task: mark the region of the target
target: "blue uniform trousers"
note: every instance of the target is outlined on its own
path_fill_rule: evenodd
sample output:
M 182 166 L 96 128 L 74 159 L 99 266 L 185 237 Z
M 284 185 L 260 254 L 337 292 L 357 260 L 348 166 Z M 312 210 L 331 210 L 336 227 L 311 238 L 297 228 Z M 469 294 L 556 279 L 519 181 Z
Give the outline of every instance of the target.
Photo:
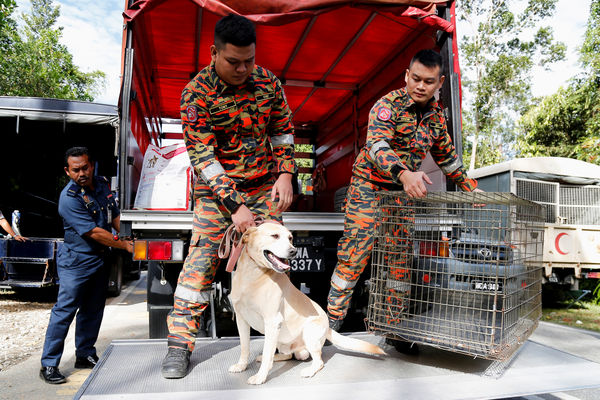
M 108 273 L 102 262 L 99 266 L 71 266 L 65 267 L 57 266 L 60 283 L 57 302 L 52 309 L 49 324 L 47 329 L 41 362 L 42 366 L 58 366 L 63 352 L 64 342 L 73 319 L 76 315 L 75 341 L 76 351 L 76 357 L 85 357 L 96 354 L 95 343 L 97 339 L 103 316 L 106 297 Z

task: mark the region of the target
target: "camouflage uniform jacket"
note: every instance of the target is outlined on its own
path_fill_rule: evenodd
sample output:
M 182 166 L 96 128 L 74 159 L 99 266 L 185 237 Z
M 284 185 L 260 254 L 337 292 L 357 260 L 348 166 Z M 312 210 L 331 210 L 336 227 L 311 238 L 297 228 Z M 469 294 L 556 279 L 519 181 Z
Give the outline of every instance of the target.
M 269 71 L 257 65 L 246 82 L 239 86 L 230 86 L 220 79 L 212 63 L 198 73 L 183 90 L 180 107 L 184 138 L 192 165 L 198 175 L 211 189 L 229 211 L 233 213 L 240 205 L 244 204 L 244 200 L 236 189 L 238 185 L 249 187 L 267 178 L 273 169 L 279 173 L 286 172 L 295 173 L 293 127 L 291 121 L 291 112 L 284 95 L 280 81 Z
M 370 111 L 366 143 L 361 150 L 353 166 L 353 175 L 381 186 L 401 185 L 400 178 L 402 170 L 417 171 L 429 150 L 433 158 L 444 173 L 464 191 L 471 191 L 477 186 L 477 182 L 468 178 L 466 173 L 451 141 L 441 107 L 433 98 L 422 112 L 422 118 L 418 119 L 418 109 L 416 104 L 408 94 L 405 87 L 388 93 L 377 102 Z

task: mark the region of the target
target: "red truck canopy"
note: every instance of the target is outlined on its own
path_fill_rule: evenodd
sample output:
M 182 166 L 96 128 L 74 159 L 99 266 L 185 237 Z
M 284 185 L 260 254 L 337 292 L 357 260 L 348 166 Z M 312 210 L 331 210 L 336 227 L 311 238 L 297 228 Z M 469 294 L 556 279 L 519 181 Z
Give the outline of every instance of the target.
M 210 47 L 213 43 L 214 26 L 219 18 L 232 12 L 244 15 L 256 23 L 257 35 L 256 63 L 274 72 L 283 82 L 288 101 L 294 115 L 298 143 L 312 143 L 316 145 L 317 162 L 329 167 L 333 163 L 346 172 L 342 174 L 346 180 L 357 147 L 364 138 L 368 112 L 378 98 L 393 89 L 404 86 L 404 72 L 412 56 L 420 49 L 436 47 L 440 30 L 454 36 L 453 2 L 442 0 L 419 1 L 415 0 L 367 0 L 363 1 L 329 0 L 138 0 L 123 13 L 129 29 L 125 31 L 124 44 L 134 50 L 132 88 L 137 94 L 130 104 L 132 129 L 142 151 L 146 148 L 150 136 L 158 135 L 161 118 L 179 118 L 180 95 L 183 88 L 198 71 L 210 63 Z M 436 15 L 441 6 L 449 9 L 451 17 L 448 21 Z M 458 73 L 457 57 L 453 57 L 453 71 Z

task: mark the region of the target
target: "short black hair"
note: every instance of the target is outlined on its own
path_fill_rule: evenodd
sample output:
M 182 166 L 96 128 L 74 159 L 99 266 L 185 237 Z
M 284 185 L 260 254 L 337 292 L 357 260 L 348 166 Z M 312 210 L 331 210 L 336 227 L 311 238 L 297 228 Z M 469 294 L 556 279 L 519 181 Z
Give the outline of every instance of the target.
M 413 63 L 417 61 L 426 67 L 430 68 L 439 67 L 440 71 L 440 75 L 442 75 L 443 65 L 443 61 L 441 55 L 437 52 L 431 49 L 424 49 L 416 53 L 411 60 L 409 68 L 412 67 Z
M 242 16 L 234 14 L 229 14 L 218 21 L 215 27 L 214 39 L 214 43 L 217 49 L 221 49 L 228 43 L 238 47 L 245 47 L 257 42 L 256 41 L 256 34 L 255 27 L 252 21 Z
M 64 161 L 64 165 L 67 169 L 68 167 L 68 158 L 71 157 L 79 157 L 84 155 L 88 155 L 88 160 L 92 160 L 91 159 L 88 148 L 86 147 L 80 146 L 82 147 L 72 147 L 67 150 L 65 154 Z

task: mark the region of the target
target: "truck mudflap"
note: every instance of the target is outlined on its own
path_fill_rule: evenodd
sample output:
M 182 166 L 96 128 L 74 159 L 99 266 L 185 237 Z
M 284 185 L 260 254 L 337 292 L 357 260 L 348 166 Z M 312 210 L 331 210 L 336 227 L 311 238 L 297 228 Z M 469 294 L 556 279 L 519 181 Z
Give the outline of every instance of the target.
M 306 366 L 306 362 L 293 360 L 274 363 L 265 385 L 255 386 L 246 384 L 246 380 L 258 371 L 259 364 L 252 360 L 245 372 L 234 374 L 227 371 L 239 358 L 239 339 L 234 337 L 215 339 L 199 338 L 191 358 L 190 372 L 184 379 L 168 380 L 161 377 L 160 368 L 166 349 L 166 340 L 119 340 L 113 341 L 74 398 L 79 399 L 160 399 L 164 398 L 191 399 L 269 399 L 274 398 L 297 399 L 324 398 L 331 399 L 399 399 L 404 398 L 447 399 L 501 398 L 595 387 L 600 386 L 600 364 L 591 360 L 575 348 L 563 348 L 567 336 L 579 335 L 582 346 L 588 346 L 600 338 L 598 334 L 567 331 L 562 327 L 542 322 L 537 331 L 522 347 L 509 364 L 500 366 L 502 373 L 492 377 L 485 375 L 499 366 L 494 362 L 423 346 L 418 356 L 409 356 L 397 352 L 380 337 L 364 333 L 352 333 L 351 336 L 376 343 L 387 351 L 389 355 L 381 358 L 346 352 L 329 345 L 323 348 L 324 368 L 311 378 L 300 378 L 300 370 Z M 261 353 L 263 342 L 262 336 L 251 340 L 251 360 Z

